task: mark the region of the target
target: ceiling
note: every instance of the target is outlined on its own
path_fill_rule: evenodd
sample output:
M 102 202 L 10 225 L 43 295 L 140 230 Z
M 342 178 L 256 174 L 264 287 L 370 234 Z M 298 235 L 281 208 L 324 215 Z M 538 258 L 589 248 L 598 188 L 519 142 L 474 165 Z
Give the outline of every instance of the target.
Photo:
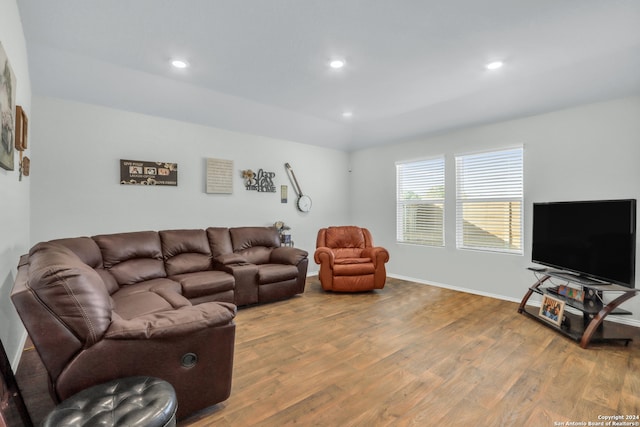
M 122 1 L 86 0 L 18 0 L 27 46 L 33 94 L 51 96 L 348 151 L 499 121 L 640 93 L 640 1 L 636 0 L 271 0 L 148 0 Z M 172 58 L 182 58 L 191 65 L 182 71 L 169 65 Z M 336 71 L 327 65 L 334 58 L 345 59 L 346 66 Z M 505 66 L 493 71 L 485 69 L 486 62 L 501 60 Z M 354 112 L 351 118 L 341 117 L 345 110 Z

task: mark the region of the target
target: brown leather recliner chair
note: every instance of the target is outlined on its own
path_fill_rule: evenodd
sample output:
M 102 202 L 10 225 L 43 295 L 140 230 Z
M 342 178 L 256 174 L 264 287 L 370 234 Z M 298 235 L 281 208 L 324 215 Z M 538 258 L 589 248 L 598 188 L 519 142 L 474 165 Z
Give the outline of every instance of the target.
M 324 290 L 342 292 L 357 292 L 383 288 L 386 280 L 386 273 L 385 264 L 389 259 L 388 251 L 381 247 L 374 247 L 372 237 L 368 229 L 355 226 L 340 226 L 320 229 L 318 233 L 314 258 L 315 262 L 320 265 L 319 279 Z

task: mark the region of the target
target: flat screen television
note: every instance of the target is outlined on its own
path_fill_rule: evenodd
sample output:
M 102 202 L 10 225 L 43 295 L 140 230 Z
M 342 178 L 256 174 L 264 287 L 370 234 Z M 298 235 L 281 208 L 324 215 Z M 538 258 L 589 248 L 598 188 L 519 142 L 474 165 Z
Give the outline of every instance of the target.
M 635 288 L 636 210 L 636 199 L 621 200 L 585 201 L 533 203 L 532 262 L 570 272 L 582 277 L 608 283 L 614 283 L 631 288 Z

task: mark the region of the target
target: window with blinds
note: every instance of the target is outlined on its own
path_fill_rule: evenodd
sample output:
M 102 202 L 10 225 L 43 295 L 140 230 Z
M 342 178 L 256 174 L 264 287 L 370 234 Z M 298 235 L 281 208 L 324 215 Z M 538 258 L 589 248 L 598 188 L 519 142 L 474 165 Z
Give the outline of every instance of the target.
M 458 248 L 505 252 L 523 254 L 522 236 L 523 232 L 523 147 L 512 149 L 474 154 L 456 156 L 456 239 Z
M 444 169 L 445 165 L 444 157 L 408 162 L 396 162 L 397 184 L 397 242 L 436 246 L 444 246 Z

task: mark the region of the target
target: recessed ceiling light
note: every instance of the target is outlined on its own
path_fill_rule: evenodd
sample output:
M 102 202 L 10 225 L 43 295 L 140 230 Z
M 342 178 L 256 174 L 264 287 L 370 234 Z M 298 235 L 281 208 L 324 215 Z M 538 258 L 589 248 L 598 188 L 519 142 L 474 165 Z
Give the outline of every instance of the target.
M 173 67 L 183 69 L 188 67 L 188 63 L 182 60 L 172 60 L 171 65 L 172 63 Z
M 342 113 L 342 117 L 345 118 L 351 118 L 353 115 L 354 114 L 350 111 L 346 111 Z
M 502 61 L 496 61 L 486 64 L 486 68 L 489 70 L 493 70 L 501 68 L 504 64 Z
M 340 59 L 333 59 L 335 60 L 331 60 L 329 64 L 331 68 L 335 69 L 339 69 L 345 66 L 345 61 Z

